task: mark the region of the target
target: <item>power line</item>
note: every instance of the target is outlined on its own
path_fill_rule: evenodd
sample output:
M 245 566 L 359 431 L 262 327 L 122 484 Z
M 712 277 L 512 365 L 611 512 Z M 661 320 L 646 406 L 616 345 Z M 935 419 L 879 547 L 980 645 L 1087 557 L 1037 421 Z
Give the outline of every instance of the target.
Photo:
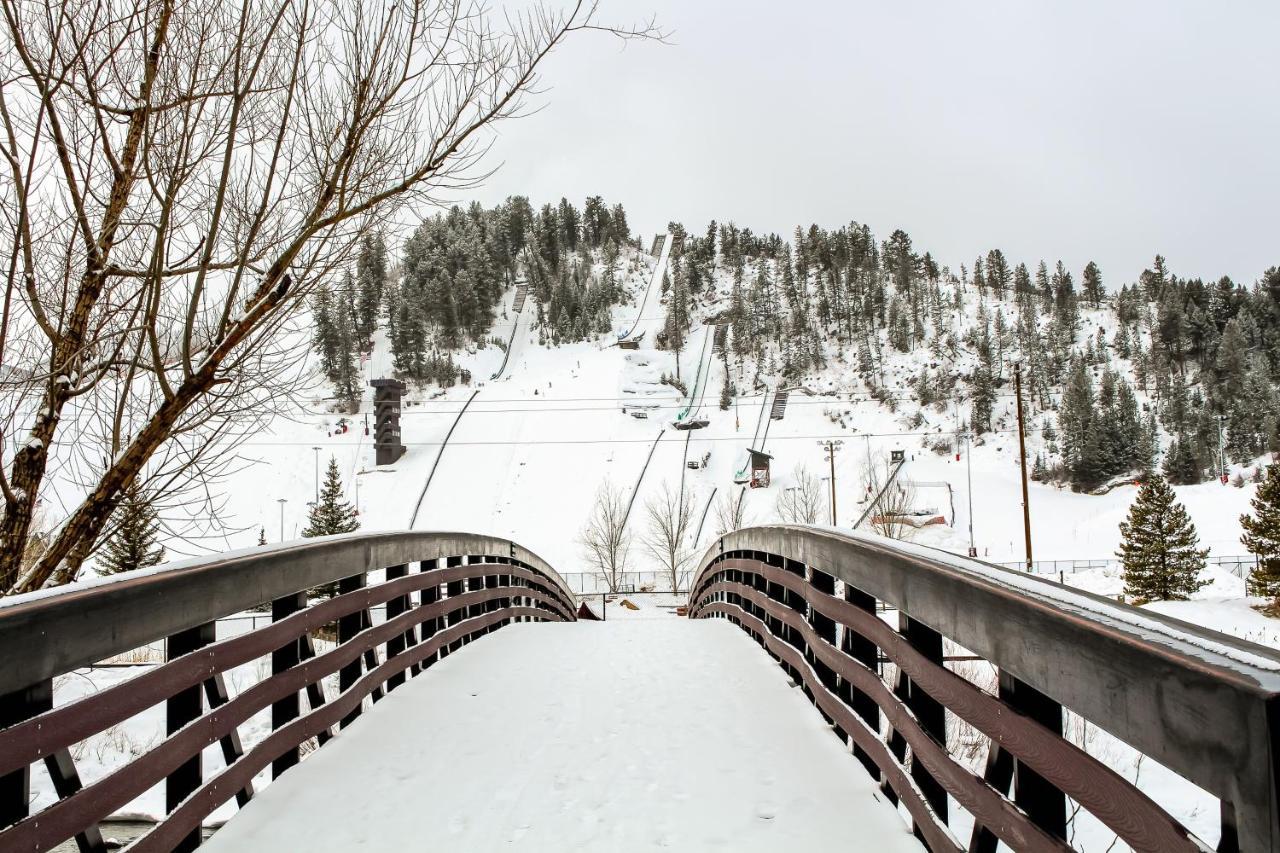
M 467 446 L 563 446 L 582 445 L 641 444 L 652 444 L 653 438 L 620 439 L 606 439 L 535 439 L 523 440 L 465 441 L 457 440 L 448 442 L 450 447 Z M 956 431 L 939 429 L 931 431 L 872 433 L 853 432 L 830 434 L 814 434 L 790 436 L 770 436 L 774 441 L 821 441 L 862 437 L 869 438 L 946 437 L 955 436 Z M 241 441 L 237 446 L 286 447 L 296 446 L 301 447 L 310 446 L 312 439 L 302 441 Z M 709 442 L 733 442 L 745 444 L 746 440 L 742 436 L 703 437 L 697 440 Z M 439 446 L 444 442 L 415 442 L 401 440 L 405 446 L 431 447 Z M 1017 429 L 991 430 L 987 434 L 1000 435 L 1015 434 Z M 346 442 L 319 442 L 328 447 L 345 447 Z M 1027 433 L 1044 432 L 1040 429 L 1027 429 Z M 662 439 L 669 442 L 678 439 Z

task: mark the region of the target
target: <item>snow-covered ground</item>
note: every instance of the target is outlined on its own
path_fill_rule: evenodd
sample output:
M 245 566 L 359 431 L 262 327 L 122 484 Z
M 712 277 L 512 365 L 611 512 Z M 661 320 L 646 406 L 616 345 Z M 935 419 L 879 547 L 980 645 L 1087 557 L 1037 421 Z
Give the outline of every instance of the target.
M 966 452 L 935 453 L 929 445 L 956 432 L 959 413 L 925 408 L 922 427 L 910 424 L 915 408 L 888 409 L 854 390 L 847 354 L 831 353 L 829 369 L 792 392 L 783 420 L 767 420 L 776 378 L 734 375 L 740 393 L 726 411 L 717 406 L 724 368 L 718 357 L 700 367 L 713 328 L 696 323 L 679 358 L 679 373 L 692 390 L 700 373 L 707 428 L 686 434 L 670 425 L 690 401 L 660 378 L 677 373 L 676 354 L 654 348 L 654 333 L 664 312 L 655 289 L 663 271 L 659 259 L 637 254 L 628 259 L 631 301 L 615 310 L 614 328 L 643 333 L 639 350 L 621 350 L 611 338 L 550 348 L 539 345 L 531 299 L 519 317 L 510 311 L 513 294 L 506 294 L 493 333 L 505 340 L 515 324 L 508 364 L 495 380 L 504 353 L 493 345 L 459 354 L 456 360 L 474 376 L 473 385 L 412 391 L 402 408 L 402 436 L 409 451 L 394 466 L 376 466 L 363 421 L 372 419 L 369 393 L 348 432 L 336 432 L 323 385 L 316 385 L 314 406 L 290 419 L 278 418 L 240 451 L 254 462 L 227 482 L 227 515 L 233 528 L 209 548 L 251 547 L 262 531 L 269 541 L 298 537 L 326 459 L 335 456 L 364 530 L 405 529 L 445 436 L 468 397 L 479 390 L 443 455 L 415 526 L 419 529 L 455 529 L 508 536 L 537 553 L 566 576 L 590 571 L 577 538 L 604 480 L 634 496 L 629 569 L 652 572 L 662 568 L 643 545 L 643 508 L 663 487 L 686 490 L 702 530 L 690 547 L 699 555 L 713 545 L 718 532 L 710 501 L 744 494 L 747 524 L 779 521 L 776 502 L 802 465 L 815 478 L 830 475 L 819 441 L 835 438 L 845 441 L 836 458 L 837 526 L 849 527 L 865 508 L 864 472 L 900 449 L 906 457 L 901 477 L 916 484 L 916 508 L 935 510 L 948 522 L 915 531 L 912 541 L 960 554 L 968 550 L 970 521 L 979 557 L 995 563 L 1023 559 L 1021 500 L 1016 433 L 998 431 Z M 1035 557 L 1039 560 L 1112 559 L 1135 487 L 1128 484 L 1096 497 L 1035 483 L 1029 487 Z M 1280 624 L 1256 612 L 1240 578 L 1212 566 L 1205 575 L 1211 582 L 1192 602 L 1151 604 L 1151 609 L 1280 649 Z M 1241 554 L 1239 521 L 1257 487 L 1208 484 L 1176 488 L 1212 555 Z M 157 708 L 80 746 L 77 758 L 86 781 L 98 779 L 161 737 L 163 712 Z M 86 671 L 62 677 L 55 687 L 59 704 L 130 675 L 128 668 Z M 774 455 L 770 488 L 742 490 L 733 480 L 752 443 Z M 1066 583 L 1106 595 L 1119 595 L 1124 584 L 1114 566 L 1063 575 Z M 1200 832 L 1214 824 L 1200 797 L 1185 797 L 1157 780 L 1155 790 L 1182 803 L 1174 811 Z M 663 599 L 631 596 L 639 611 L 609 605 L 609 621 L 663 616 L 671 611 Z M 650 665 L 642 643 L 614 647 L 615 674 Z M 123 810 L 155 815 L 163 811 L 163 791 L 156 787 Z M 390 355 L 380 333 L 366 378 L 390 375 Z M 903 354 L 889 371 L 905 384 L 927 353 Z M 266 732 L 265 716 L 241 732 L 249 744 Z M 261 676 L 250 667 L 230 678 L 239 688 Z M 996 414 L 1008 426 L 1013 403 L 1002 396 Z M 53 795 L 39 771 L 34 783 L 42 803 Z M 192 550 L 188 542 L 167 542 L 172 559 Z M 707 467 L 689 470 L 685 461 L 708 455 Z M 208 751 L 209 767 L 221 766 L 216 747 Z M 759 423 L 768 423 L 767 443 L 755 435 Z M 1132 755 L 1115 746 L 1117 768 Z M 793 715 L 797 727 L 816 714 Z M 1142 767 L 1144 789 L 1154 770 Z
M 510 626 L 448 658 L 394 692 L 322 750 L 264 791 L 206 844 L 209 851 L 411 849 L 430 836 L 433 846 L 449 850 L 630 851 L 645 849 L 772 851 L 784 849 L 849 850 L 852 838 L 879 852 L 921 850 L 872 780 L 771 660 L 726 621 L 658 618 L 587 623 Z

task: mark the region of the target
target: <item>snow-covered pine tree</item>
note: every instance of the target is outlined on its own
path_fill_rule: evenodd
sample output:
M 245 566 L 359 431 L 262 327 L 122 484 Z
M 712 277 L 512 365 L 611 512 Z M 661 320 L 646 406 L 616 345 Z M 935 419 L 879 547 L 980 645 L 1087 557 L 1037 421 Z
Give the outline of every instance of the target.
M 1251 503 L 1253 515 L 1245 514 L 1240 517 L 1241 528 L 1245 531 L 1240 540 L 1248 551 L 1257 558 L 1257 566 L 1250 577 L 1256 595 L 1272 598 L 1280 605 L 1280 464 L 1271 464 Z
M 1117 556 L 1122 559 L 1126 595 L 1139 602 L 1162 600 L 1185 600 L 1207 583 L 1198 579 L 1209 550 L 1198 548 L 1198 538 L 1195 528 L 1182 504 L 1178 502 L 1172 489 L 1163 478 L 1154 477 L 1143 485 L 1130 509 L 1127 521 L 1120 523 L 1122 541 Z
M 308 525 L 301 534 L 306 538 L 351 532 L 357 530 L 360 525 L 354 508 L 342 498 L 344 489 L 335 456 L 331 457 L 318 503 L 311 507 L 308 519 Z
M 343 499 L 343 485 L 335 458 L 331 456 L 318 502 L 311 507 L 308 518 L 308 524 L 301 535 L 308 538 L 356 531 L 360 526 L 355 509 Z M 338 583 L 332 582 L 315 588 L 310 592 L 317 597 L 330 598 L 338 594 Z
M 113 574 L 156 565 L 164 559 L 165 549 L 161 546 L 156 545 L 158 527 L 156 513 L 147 498 L 136 485 L 131 485 L 125 492 L 124 496 L 116 511 L 117 519 L 116 531 L 107 541 L 99 570 L 104 574 Z

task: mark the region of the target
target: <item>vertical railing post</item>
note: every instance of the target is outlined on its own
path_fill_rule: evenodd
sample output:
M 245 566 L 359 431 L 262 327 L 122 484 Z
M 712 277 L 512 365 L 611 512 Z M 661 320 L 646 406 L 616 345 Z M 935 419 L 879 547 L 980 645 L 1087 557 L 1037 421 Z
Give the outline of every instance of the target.
M 945 706 L 915 686 L 899 666 L 894 691 L 912 712 L 926 734 L 946 748 Z M 943 646 L 941 633 L 901 612 L 899 616 L 899 631 L 911 646 L 939 667 L 943 666 Z M 948 804 L 946 791 L 932 776 L 922 762 L 912 759 L 910 771 L 912 778 L 941 823 L 947 824 Z M 904 761 L 906 744 L 902 734 L 895 731 L 890 739 L 890 748 L 899 761 Z M 916 835 L 921 836 L 917 828 Z
M 386 617 L 388 621 L 406 612 L 409 607 L 409 596 L 405 594 L 389 599 L 386 605 Z M 388 660 L 404 651 L 410 643 L 410 637 L 409 632 L 404 632 L 388 639 L 386 646 Z M 407 564 L 391 566 L 386 569 L 386 580 L 390 581 L 407 576 L 408 570 Z M 387 681 L 387 692 L 404 683 L 406 676 L 405 672 L 401 671 L 389 677 Z
M 434 584 L 422 589 L 419 594 L 419 606 L 424 608 L 434 604 L 441 600 L 441 588 L 439 584 Z M 439 618 L 432 618 L 422 622 L 420 628 L 421 641 L 425 643 L 438 631 L 440 622 Z M 440 567 L 438 559 L 420 561 L 419 570 L 424 573 L 435 571 Z M 421 668 L 425 669 L 437 659 L 438 655 L 432 655 L 422 661 Z
M 1066 840 L 1066 801 L 1064 793 L 1016 758 L 1013 762 L 1014 801 L 1037 825 L 1053 836 Z M 1036 689 L 1002 670 L 999 675 L 998 689 L 1000 698 L 1016 710 L 1047 728 L 1059 738 L 1063 732 L 1063 714 L 1061 705 Z
M 817 611 L 810 602 L 808 608 L 808 619 L 816 634 L 834 649 L 837 641 L 834 620 Z M 836 692 L 838 687 L 835 671 L 818 659 L 813 649 L 809 648 L 806 652 L 807 659 L 822 684 L 830 691 Z M 815 598 L 825 595 L 834 595 L 835 587 L 834 576 L 810 567 L 809 584 Z M 846 739 L 847 734 L 837 727 L 836 732 L 842 739 Z M 834 722 L 827 715 L 823 713 L 828 722 Z
M 880 709 L 874 699 L 848 681 L 841 678 L 837 690 L 838 695 L 867 725 L 870 730 L 878 734 L 880 730 Z M 842 629 L 841 647 L 845 654 L 862 664 L 872 673 L 879 674 L 879 650 L 876 644 L 846 624 Z M 876 601 L 874 597 L 846 583 L 844 589 L 845 600 L 876 619 Z M 855 744 L 853 748 L 854 754 L 874 779 L 881 779 L 881 772 L 872 757 Z
M 294 692 L 274 702 L 271 709 L 272 731 L 277 730 L 298 717 L 300 712 L 300 699 L 298 691 Z M 295 638 L 272 653 L 272 675 L 278 676 L 299 663 L 301 659 L 300 641 Z M 279 621 L 307 607 L 306 592 L 298 592 L 272 601 L 272 621 Z M 300 761 L 299 749 L 295 746 L 287 750 L 272 761 L 272 779 L 277 778 Z
M 461 580 L 447 582 L 446 587 L 446 600 L 462 595 L 465 587 L 465 582 Z M 462 621 L 464 614 L 462 610 L 453 608 L 451 604 L 445 622 L 441 627 L 451 626 Z M 441 658 L 453 652 L 462 645 L 461 640 L 455 640 L 439 651 Z M 446 558 L 446 567 L 458 567 L 463 565 L 463 556 L 451 556 Z
M 52 708 L 52 680 L 46 679 L 22 690 L 0 695 L 0 728 L 8 727 L 29 719 Z M 12 825 L 29 816 L 30 790 L 30 767 L 26 766 L 0 777 L 0 830 Z
M 364 629 L 364 608 L 357 608 L 338 619 L 338 645 L 348 642 Z M 363 672 L 362 658 L 358 655 L 355 659 L 341 667 L 339 673 L 339 693 L 344 693 L 358 681 Z M 367 576 L 364 572 L 339 579 L 339 594 L 355 592 L 365 587 L 367 582 Z M 348 726 L 361 714 L 361 705 L 357 705 L 340 722 L 341 729 Z
M 198 752 L 172 771 L 166 778 L 166 813 L 171 813 L 189 796 L 199 788 L 203 780 L 202 755 Z M 179 691 L 166 700 L 166 735 L 172 736 L 188 724 L 200 718 L 203 713 L 202 685 L 196 685 Z M 215 623 L 209 622 L 170 636 L 166 642 L 166 662 L 182 656 L 193 653 L 215 641 Z M 185 853 L 198 847 L 201 842 L 201 830 L 198 826 L 175 846 L 174 850 Z

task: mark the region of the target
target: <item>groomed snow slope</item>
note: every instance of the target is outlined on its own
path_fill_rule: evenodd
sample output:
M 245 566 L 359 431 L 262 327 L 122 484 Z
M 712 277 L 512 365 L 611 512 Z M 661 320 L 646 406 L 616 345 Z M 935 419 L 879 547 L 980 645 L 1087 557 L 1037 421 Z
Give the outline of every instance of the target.
M 655 848 L 740 851 L 918 851 L 922 849 L 869 777 L 779 668 L 735 627 L 720 621 L 671 618 L 596 623 L 513 625 L 450 656 L 394 692 L 330 743 L 262 792 L 205 845 L 208 851 L 323 851 L 437 849 L 447 850 L 628 851 Z

